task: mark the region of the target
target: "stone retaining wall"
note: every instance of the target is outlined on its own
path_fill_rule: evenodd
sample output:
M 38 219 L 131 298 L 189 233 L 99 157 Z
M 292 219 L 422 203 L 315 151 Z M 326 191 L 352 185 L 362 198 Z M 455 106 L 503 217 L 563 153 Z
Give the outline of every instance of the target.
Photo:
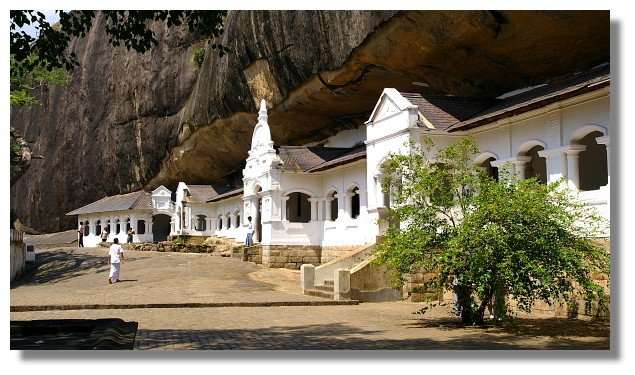
M 323 264 L 345 256 L 353 253 L 369 246 L 370 245 L 363 245 L 359 246 L 328 246 L 322 247 L 321 254 L 321 263 Z
M 434 280 L 438 274 L 427 271 L 420 267 L 412 266 L 410 274 L 405 276 L 405 282 L 402 288 L 403 299 L 412 302 L 444 302 L 453 303 L 453 292 L 446 290 L 440 290 L 434 286 Z M 556 302 L 550 306 L 543 301 L 536 301 L 532 309 L 532 315 L 536 315 L 548 317 L 589 319 L 606 317 L 609 312 L 608 305 L 603 307 L 594 302 L 588 309 L 585 300 L 579 295 L 575 293 L 573 306 L 570 306 L 564 302 Z M 609 275 L 603 274 L 593 274 L 592 278 L 596 283 L 604 288 L 606 294 L 610 297 L 610 279 Z M 508 308 L 512 314 L 521 313 L 515 306 L 514 301 L 508 301 Z
M 218 252 L 218 247 L 204 244 L 183 244 L 167 242 L 159 242 L 157 243 L 143 243 L 121 244 L 124 250 L 145 251 L 173 252 L 190 253 L 211 253 Z M 109 247 L 112 243 L 107 242 L 105 243 L 98 244 L 103 247 Z
M 284 268 L 298 270 L 302 264 L 307 264 L 320 265 L 322 250 L 321 246 L 303 245 L 262 245 L 262 264 L 271 268 Z

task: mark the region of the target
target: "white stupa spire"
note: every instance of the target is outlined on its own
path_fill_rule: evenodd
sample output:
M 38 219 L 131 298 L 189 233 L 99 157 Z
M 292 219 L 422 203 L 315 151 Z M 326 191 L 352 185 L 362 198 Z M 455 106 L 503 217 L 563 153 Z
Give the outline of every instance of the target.
M 259 122 L 262 121 L 266 123 L 268 120 L 267 109 L 266 105 L 266 101 L 263 99 L 262 98 L 259 112 L 259 116 L 258 118 Z

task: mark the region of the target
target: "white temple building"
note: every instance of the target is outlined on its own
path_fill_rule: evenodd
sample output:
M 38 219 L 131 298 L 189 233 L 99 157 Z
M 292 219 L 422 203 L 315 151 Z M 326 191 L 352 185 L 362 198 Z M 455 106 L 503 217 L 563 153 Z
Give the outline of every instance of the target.
M 190 185 L 181 181 L 174 193 L 162 186 L 151 192 L 138 192 L 105 198 L 69 213 L 78 216 L 78 223 L 87 224 L 84 240 L 85 246 L 93 246 L 100 241 L 99 232 L 105 225 L 111 229 L 109 241 L 116 236 L 125 243 L 127 226 L 135 230 L 135 242 L 163 241 L 170 235 L 220 236 L 244 243 L 248 215 L 256 225 L 255 242 L 262 245 L 262 263 L 275 268 L 290 263 L 323 263 L 337 256 L 339 247 L 371 245 L 383 231 L 377 221 L 390 207 L 390 198 L 382 193 L 381 184 L 384 176 L 382 165 L 392 152 L 410 152 L 408 144 L 420 144 L 423 137 L 431 137 L 438 147 L 445 147 L 461 137 L 474 135 L 481 153 L 473 161 L 497 178 L 499 168 L 507 168 L 521 178 L 536 176 L 545 184 L 564 177 L 571 188 L 579 191 L 582 200 L 596 207 L 608 220 L 610 216 L 610 140 L 612 129 L 610 114 L 610 65 L 605 65 L 512 95 L 492 100 L 479 100 L 446 96 L 442 97 L 400 92 L 391 88 L 384 88 L 366 124 L 358 129 L 344 131 L 321 142 L 319 146 L 276 146 L 272 139 L 266 105 L 263 99 L 242 174 L 242 182 L 231 186 Z M 301 248 L 305 253 L 291 252 L 292 247 Z

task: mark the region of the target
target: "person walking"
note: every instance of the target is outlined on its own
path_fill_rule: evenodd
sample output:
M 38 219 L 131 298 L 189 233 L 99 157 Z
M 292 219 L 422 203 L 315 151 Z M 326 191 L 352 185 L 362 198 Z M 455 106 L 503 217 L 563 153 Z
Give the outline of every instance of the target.
M 253 246 L 253 242 L 254 226 L 252 222 L 252 217 L 250 216 L 248 216 L 248 222 L 247 235 L 245 243 L 245 246 Z
M 135 232 L 131 227 L 127 232 L 127 243 L 132 243 L 133 241 L 133 237 L 135 233 Z
M 119 280 L 121 264 L 122 264 L 124 260 L 124 256 L 122 247 L 119 243 L 118 238 L 114 238 L 113 243 L 110 247 L 109 256 L 110 270 L 108 283 L 111 284 L 114 282 L 118 282 Z
M 84 227 L 83 222 L 80 222 L 78 229 L 78 247 L 84 247 L 83 241 L 84 231 Z

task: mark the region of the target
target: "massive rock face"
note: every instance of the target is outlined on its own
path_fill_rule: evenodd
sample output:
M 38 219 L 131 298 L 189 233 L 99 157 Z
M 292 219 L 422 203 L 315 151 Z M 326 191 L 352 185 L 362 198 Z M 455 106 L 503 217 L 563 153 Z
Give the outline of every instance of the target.
M 143 55 L 110 46 L 100 18 L 86 37 L 74 41 L 71 47 L 81 61 L 68 87 L 44 90 L 42 107 L 12 109 L 10 124 L 32 144 L 33 152 L 46 158 L 32 163 L 30 170 L 11 188 L 11 205 L 24 223 L 40 231 L 55 231 L 70 228 L 75 222 L 63 214 L 102 197 L 165 184 L 172 189 L 179 180 L 191 183 L 221 182 L 223 174 L 245 160 L 256 118 L 257 104 L 263 97 L 271 105 L 269 116 L 273 140 L 278 144 L 299 144 L 319 140 L 342 129 L 358 127 L 366 120 L 384 86 L 401 90 L 474 97 L 494 97 L 511 90 L 541 83 L 555 77 L 586 68 L 609 59 L 609 11 L 344 11 L 232 11 L 227 18 L 222 42 L 234 51 L 221 58 L 210 48 L 200 69 L 192 62 L 193 51 L 206 43 L 182 29 L 167 29 L 161 24 L 153 25 L 160 46 Z

